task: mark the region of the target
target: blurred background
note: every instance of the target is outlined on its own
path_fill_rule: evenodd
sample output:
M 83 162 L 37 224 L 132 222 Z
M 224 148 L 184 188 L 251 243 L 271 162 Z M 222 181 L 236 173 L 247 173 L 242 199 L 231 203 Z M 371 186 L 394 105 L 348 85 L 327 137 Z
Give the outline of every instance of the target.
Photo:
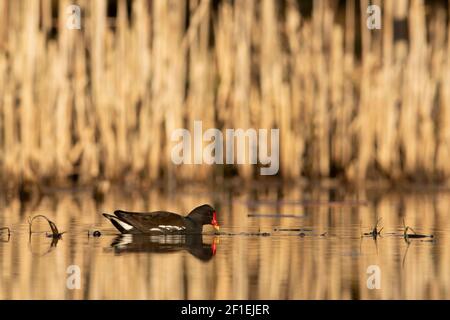
M 9 227 L 0 231 L 0 299 L 136 299 L 450 299 L 450 194 L 447 187 L 450 175 L 450 1 L 446 0 L 279 0 L 0 0 L 0 227 Z M 203 128 L 280 129 L 280 170 L 277 177 L 261 177 L 258 165 L 173 165 L 171 133 L 182 127 L 192 131 L 195 120 L 203 120 Z M 165 238 L 158 244 L 128 241 L 116 247 L 117 232 L 100 214 L 118 209 L 138 211 L 168 210 L 184 214 L 204 202 L 216 207 L 222 234 L 214 235 L 206 228 L 201 250 L 217 242 L 217 251 L 201 261 L 194 253 L 199 247 L 174 242 L 169 255 Z M 39 233 L 29 236 L 27 218 L 41 213 L 47 216 L 66 234 L 56 243 Z M 82 273 L 81 290 L 69 290 L 66 285 L 68 265 L 79 265 Z M 381 290 L 367 289 L 367 266 L 381 266 Z M 404 224 L 422 233 L 435 235 L 431 241 L 404 241 Z M 381 7 L 381 29 L 368 29 L 368 5 Z M 375 239 L 360 236 L 374 227 L 378 220 L 386 236 Z M 80 29 L 67 28 L 75 25 L 73 4 L 80 7 Z M 309 230 L 307 234 L 275 232 L 278 227 Z M 101 238 L 92 238 L 92 230 L 101 230 Z
M 449 1 L 400 0 L 396 1 L 283 0 L 241 1 L 215 0 L 107 0 L 85 1 L 25 0 L 15 1 L 1 0 L 0 5 L 0 174 L 3 187 L 31 184 L 63 185 L 88 184 L 101 180 L 148 183 L 168 176 L 181 181 L 204 181 L 216 177 L 237 176 L 247 180 L 259 176 L 258 166 L 246 165 L 231 166 L 189 165 L 176 166 L 170 161 L 171 133 L 178 128 L 192 129 L 194 120 L 203 120 L 203 128 L 280 128 L 280 176 L 289 180 L 331 178 L 347 181 L 446 182 L 450 174 L 450 82 Z M 382 9 L 381 29 L 368 30 L 367 6 L 377 4 Z M 81 8 L 80 30 L 65 27 L 73 14 L 66 9 L 74 3 Z

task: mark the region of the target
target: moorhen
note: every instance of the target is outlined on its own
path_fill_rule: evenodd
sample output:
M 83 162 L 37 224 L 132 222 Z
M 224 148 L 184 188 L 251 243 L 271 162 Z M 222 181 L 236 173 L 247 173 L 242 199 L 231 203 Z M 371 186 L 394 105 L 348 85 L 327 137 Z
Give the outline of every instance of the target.
M 104 213 L 103 215 L 122 233 L 141 234 L 152 234 L 156 235 L 167 234 L 201 234 L 203 226 L 209 224 L 219 231 L 219 225 L 216 218 L 216 211 L 209 205 L 205 204 L 195 208 L 185 217 L 171 212 L 163 211 L 158 211 L 146 213 L 130 212 L 120 210 L 116 210 L 113 215 Z

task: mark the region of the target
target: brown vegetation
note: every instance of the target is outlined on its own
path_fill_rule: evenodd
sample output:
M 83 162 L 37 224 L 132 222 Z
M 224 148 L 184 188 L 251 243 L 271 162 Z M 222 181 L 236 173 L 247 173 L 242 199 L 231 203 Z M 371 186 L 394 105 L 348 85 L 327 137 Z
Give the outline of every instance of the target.
M 369 30 L 366 26 L 368 0 L 347 0 L 344 7 L 338 7 L 338 1 L 228 1 L 192 0 L 76 1 L 82 7 L 82 30 L 70 30 L 65 27 L 69 0 L 0 1 L 0 177 L 11 185 L 17 185 L 28 181 L 61 184 L 76 177 L 78 183 L 89 183 L 98 179 L 129 179 L 151 181 L 164 174 L 179 179 L 201 179 L 225 172 L 208 165 L 175 167 L 170 160 L 171 132 L 178 127 L 191 128 L 194 120 L 203 120 L 204 127 L 233 128 L 280 128 L 280 174 L 287 178 L 340 176 L 352 181 L 373 177 L 384 177 L 392 180 L 411 179 L 444 180 L 450 176 L 450 32 L 448 2 L 434 2 L 433 7 L 422 0 L 370 1 L 383 7 L 382 30 Z M 250 179 L 257 171 L 251 165 L 239 165 L 239 176 Z M 310 3 L 312 12 L 302 8 Z

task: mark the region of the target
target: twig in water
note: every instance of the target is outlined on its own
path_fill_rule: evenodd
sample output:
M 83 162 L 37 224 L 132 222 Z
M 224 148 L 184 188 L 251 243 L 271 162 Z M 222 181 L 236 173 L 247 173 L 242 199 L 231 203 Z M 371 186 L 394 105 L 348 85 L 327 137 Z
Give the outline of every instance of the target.
M 45 216 L 43 215 L 38 215 L 34 217 L 29 219 L 29 230 L 30 236 L 33 232 L 32 231 L 32 224 L 34 220 L 38 218 L 42 218 L 46 220 L 48 222 L 52 232 L 52 234 L 50 234 L 46 233 L 47 237 L 50 237 L 56 239 L 60 239 L 61 237 L 65 232 L 60 233 L 55 223 L 53 222 Z
M 409 242 L 407 241 L 410 239 L 415 239 L 430 238 L 434 238 L 434 235 L 418 234 L 415 230 L 408 226 L 407 227 L 403 218 L 403 220 L 404 234 L 403 234 L 405 241 Z M 408 230 L 410 230 L 414 233 L 412 234 L 408 233 Z
M 381 236 L 381 231 L 382 231 L 384 227 L 381 227 L 380 231 L 379 229 L 378 231 L 378 226 L 381 220 L 381 218 L 379 218 L 375 226 L 372 230 L 371 232 L 365 233 L 362 235 L 367 236 L 371 236 L 376 240 L 377 237 L 380 236 Z

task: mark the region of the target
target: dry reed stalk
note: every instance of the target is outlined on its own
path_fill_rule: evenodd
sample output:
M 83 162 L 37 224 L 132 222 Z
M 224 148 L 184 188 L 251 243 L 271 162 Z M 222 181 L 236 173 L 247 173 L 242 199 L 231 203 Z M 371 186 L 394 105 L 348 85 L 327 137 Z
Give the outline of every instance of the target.
M 367 1 L 347 0 L 342 13 L 334 1 L 314 1 L 311 17 L 305 15 L 294 1 L 221 1 L 214 3 L 209 0 L 181 1 L 131 1 L 130 15 L 125 0 L 115 1 L 117 16 L 108 17 L 106 0 L 78 2 L 82 10 L 82 30 L 68 30 L 65 26 L 69 1 L 23 0 L 0 3 L 0 174 L 11 185 L 42 182 L 66 185 L 75 176 L 81 184 L 101 179 L 152 182 L 163 175 L 180 180 L 203 179 L 223 172 L 206 165 L 176 167 L 170 162 L 172 130 L 185 127 L 192 130 L 193 120 L 202 120 L 204 128 L 280 128 L 280 172 L 285 178 L 342 176 L 351 181 L 383 176 L 394 180 L 408 178 L 446 180 L 449 176 L 450 131 L 447 116 L 450 102 L 449 81 L 450 56 L 448 12 L 438 5 L 426 7 L 424 0 L 373 1 L 383 8 L 383 28 L 379 31 L 366 29 Z M 247 180 L 257 174 L 256 165 L 237 165 L 239 175 Z M 396 25 L 408 21 L 407 37 L 400 39 Z M 430 21 L 425 20 L 427 8 L 430 8 Z M 357 51 L 361 41 L 361 56 Z
M 252 91 L 251 64 L 252 26 L 254 22 L 254 12 L 256 4 L 254 0 L 241 1 L 234 4 L 234 24 L 233 37 L 235 42 L 234 47 L 235 52 L 234 74 L 234 78 L 233 95 L 231 103 L 231 120 L 225 123 L 225 128 L 241 128 L 245 130 L 252 127 L 250 116 L 250 95 Z M 239 174 L 248 179 L 251 177 L 251 169 L 250 165 L 243 164 L 238 167 Z M 248 155 L 246 151 L 247 160 Z
M 440 100 L 437 125 L 437 140 L 436 165 L 436 172 L 439 178 L 441 179 L 448 175 L 450 171 L 446 164 L 450 155 L 449 145 L 450 141 L 450 124 L 448 120 L 450 108 L 450 86 L 441 85 L 439 88 L 439 96 Z M 435 63 L 434 68 L 438 74 L 437 76 L 441 84 L 449 83 L 450 79 L 450 59 L 448 53 L 450 50 L 450 41 L 445 39 L 445 34 L 438 32 L 446 27 L 447 27 L 447 36 L 450 35 L 450 23 L 445 27 L 445 12 L 441 12 L 435 22 L 433 31 L 437 38 L 434 63 Z M 450 15 L 450 7 L 448 12 Z
M 327 93 L 330 87 L 329 68 L 332 67 L 328 65 L 326 55 L 324 52 L 328 53 L 326 47 L 330 45 L 330 38 L 333 28 L 333 13 L 331 9 L 331 2 L 320 1 L 314 2 L 313 19 L 313 37 L 312 41 L 313 51 L 313 60 L 316 85 L 316 100 L 314 104 L 314 116 L 312 120 L 314 127 L 314 153 L 316 160 L 313 164 L 313 171 L 321 177 L 325 177 L 329 175 L 329 147 L 330 147 L 328 131 L 330 127 L 329 118 L 329 97 Z
M 286 15 L 286 31 L 289 48 L 289 53 L 286 58 L 289 62 L 289 66 L 292 71 L 291 81 L 287 84 L 288 86 L 290 101 L 288 101 L 290 114 L 286 115 L 290 119 L 284 120 L 284 124 L 290 130 L 284 130 L 282 147 L 281 156 L 288 159 L 293 155 L 293 158 L 298 161 L 297 166 L 289 166 L 284 163 L 283 168 L 289 167 L 290 171 L 284 174 L 299 177 L 301 174 L 301 169 L 303 165 L 303 154 L 305 147 L 305 136 L 301 126 L 304 106 L 302 104 L 302 95 L 299 89 L 302 85 L 302 60 L 300 43 L 301 39 L 300 28 L 301 28 L 302 18 L 298 10 L 297 3 L 292 0 L 287 2 Z
M 370 31 L 366 26 L 366 9 L 369 4 L 368 0 L 362 0 L 360 4 L 360 27 L 362 47 L 361 78 L 359 89 L 360 98 L 356 118 L 352 124 L 352 127 L 358 139 L 357 156 L 354 163 L 347 168 L 347 175 L 350 180 L 356 180 L 365 177 L 367 172 L 367 168 L 372 157 L 373 146 L 374 142 L 373 114 L 377 106 L 373 104 L 370 95 L 372 91 L 371 84 L 371 79 L 374 57 L 370 49 L 371 45 L 371 35 Z
M 396 109 L 396 89 L 392 84 L 396 75 L 393 66 L 393 42 L 394 38 L 393 17 L 392 11 L 393 9 L 393 2 L 386 2 L 384 6 L 383 16 L 382 43 L 382 51 L 379 56 L 382 60 L 382 66 L 379 74 L 377 78 L 380 84 L 380 92 L 377 102 L 379 113 L 376 126 L 376 140 L 377 144 L 376 155 L 376 160 L 383 172 L 389 172 L 394 178 L 396 174 L 395 169 L 395 158 L 390 150 L 395 149 L 396 140 L 395 137 L 396 124 L 398 116 Z
M 189 88 L 186 99 L 184 111 L 179 121 L 178 127 L 184 127 L 183 118 L 187 119 L 188 128 L 193 132 L 193 122 L 201 119 L 203 131 L 215 127 L 214 92 L 214 73 L 213 69 L 209 67 L 213 64 L 213 54 L 209 48 L 210 26 L 209 28 L 211 0 L 202 0 L 200 1 L 191 1 L 189 11 L 192 20 L 183 40 L 183 49 L 189 56 L 187 75 L 189 83 Z M 212 167 L 203 167 L 199 170 L 193 170 L 187 165 L 185 172 L 181 167 L 180 177 L 187 179 L 192 179 L 196 177 L 200 179 L 208 179 L 212 174 Z M 206 143 L 201 143 L 204 148 Z

